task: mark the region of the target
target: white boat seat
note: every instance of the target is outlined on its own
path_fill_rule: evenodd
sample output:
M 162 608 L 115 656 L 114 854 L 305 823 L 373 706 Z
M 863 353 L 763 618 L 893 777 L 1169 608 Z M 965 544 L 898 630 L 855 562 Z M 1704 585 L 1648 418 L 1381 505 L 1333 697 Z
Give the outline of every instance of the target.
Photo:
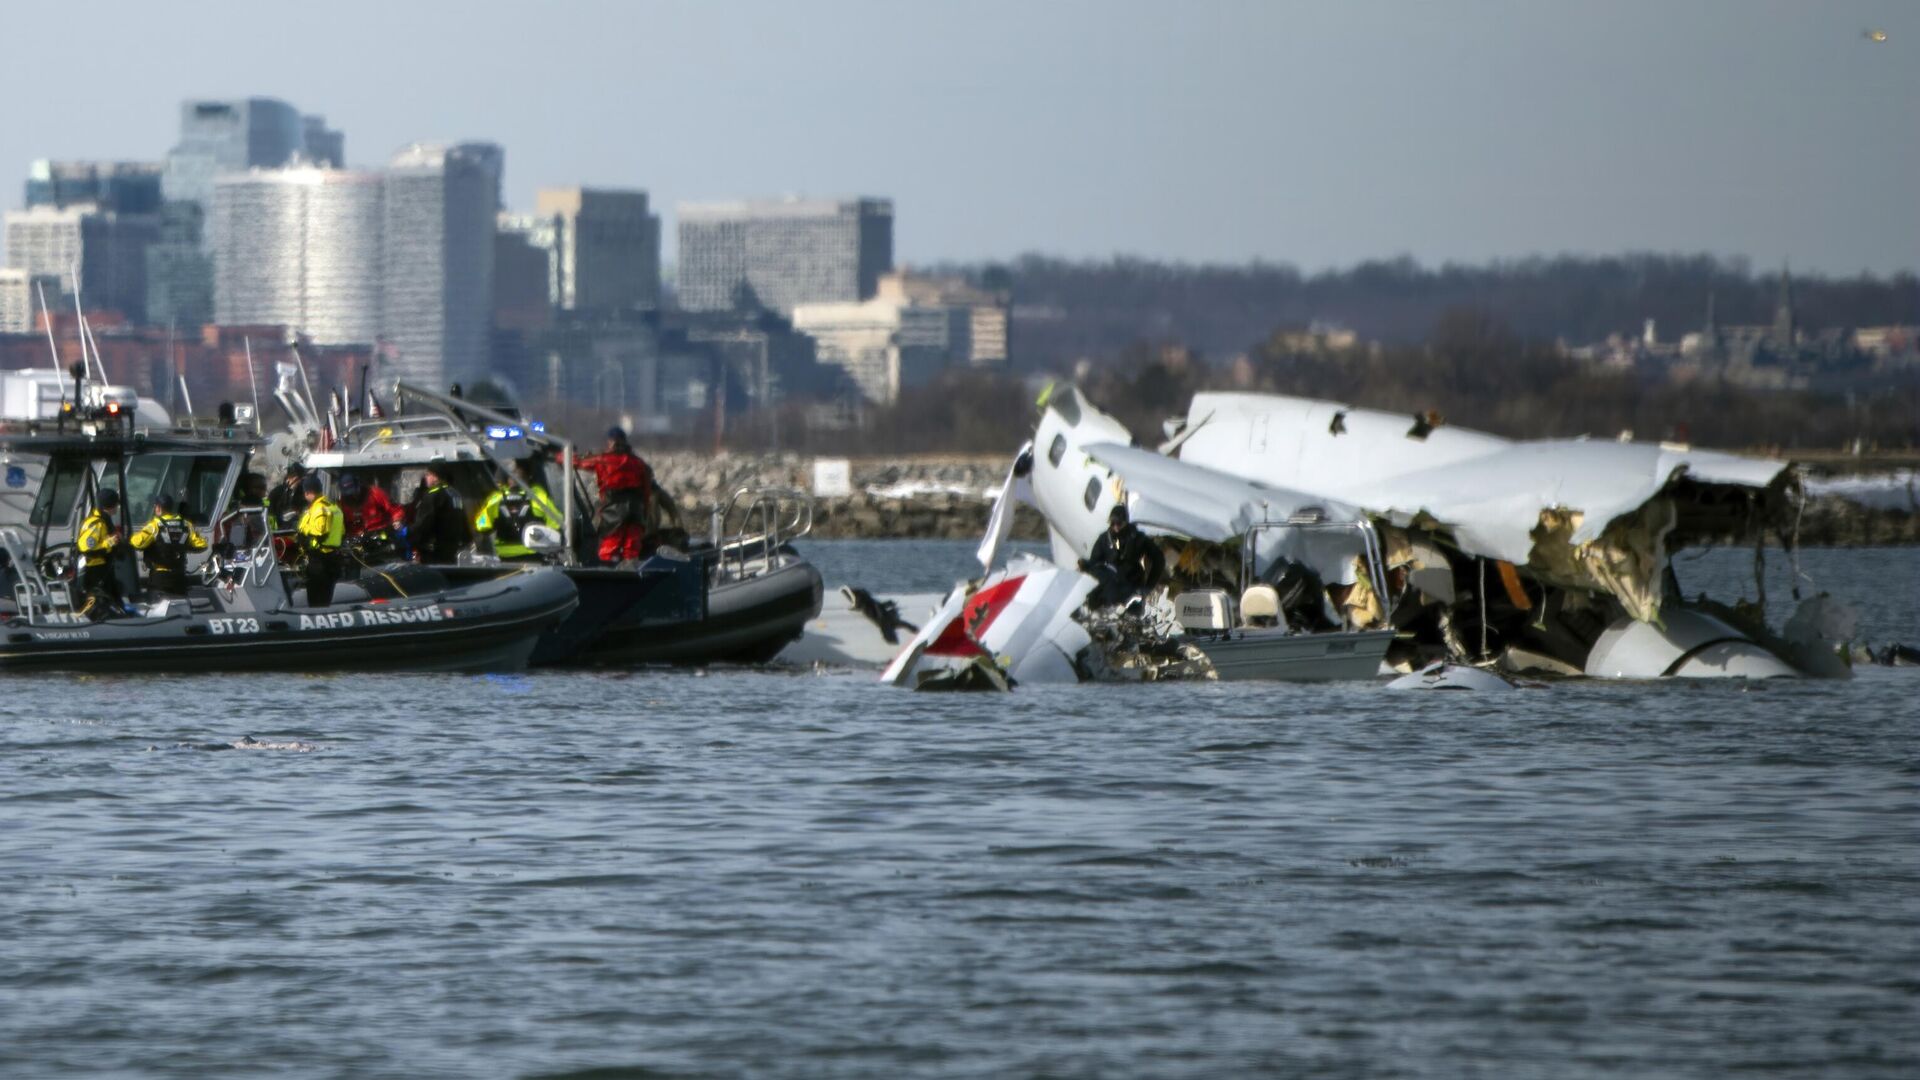
M 1280 620 L 1280 599 L 1277 591 L 1272 585 L 1258 584 L 1245 589 L 1240 600 L 1240 609 L 1243 625 L 1251 627 L 1268 627 L 1278 625 Z

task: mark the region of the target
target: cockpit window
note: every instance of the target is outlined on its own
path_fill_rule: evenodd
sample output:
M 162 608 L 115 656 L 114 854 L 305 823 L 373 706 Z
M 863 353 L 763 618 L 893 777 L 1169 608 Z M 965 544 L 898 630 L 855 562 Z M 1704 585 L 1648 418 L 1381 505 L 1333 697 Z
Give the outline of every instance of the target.
M 1047 455 L 1050 465 L 1058 467 L 1067 448 L 1067 444 L 1063 434 L 1056 434 L 1050 444 Z

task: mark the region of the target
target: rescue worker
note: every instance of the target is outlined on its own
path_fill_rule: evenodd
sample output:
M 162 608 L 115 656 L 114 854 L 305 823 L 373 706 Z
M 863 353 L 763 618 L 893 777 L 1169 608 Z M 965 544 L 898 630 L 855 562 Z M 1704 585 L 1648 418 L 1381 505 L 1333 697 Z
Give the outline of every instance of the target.
M 363 483 L 356 475 L 349 473 L 340 478 L 340 508 L 346 521 L 346 535 L 354 544 L 363 558 L 382 561 L 392 557 L 395 547 L 393 530 L 401 513 L 377 483 Z
M 328 607 L 341 573 L 341 549 L 345 534 L 344 516 L 337 504 L 325 496 L 323 479 L 317 474 L 303 478 L 302 490 L 308 504 L 298 523 L 297 533 L 306 557 L 306 575 L 307 607 Z
M 151 592 L 183 598 L 186 594 L 186 562 L 189 551 L 206 551 L 209 542 L 177 510 L 171 496 L 161 492 L 153 499 L 154 517 L 129 538 L 131 548 L 144 552 L 148 570 L 147 586 Z
M 594 520 L 601 541 L 598 554 L 601 563 L 610 565 L 638 560 L 641 556 L 652 481 L 651 470 L 643 460 L 634 454 L 623 429 L 616 427 L 609 429 L 604 452 L 576 461 L 575 468 L 595 473 L 598 491 Z
M 1164 558 L 1157 544 L 1131 523 L 1129 513 L 1124 505 L 1116 505 L 1109 514 L 1109 528 L 1095 542 L 1088 558 L 1080 560 L 1078 567 L 1101 583 L 1089 599 L 1090 606 L 1103 607 L 1124 603 L 1151 590 L 1160 583 L 1165 571 Z
M 267 500 L 268 515 L 271 520 L 273 530 L 276 534 L 289 535 L 294 533 L 307 505 L 302 486 L 307 471 L 301 463 L 293 462 L 288 465 L 282 484 L 271 492 Z
M 421 484 L 416 490 L 407 513 L 408 533 L 413 562 L 427 564 L 451 564 L 457 562 L 460 550 L 470 541 L 468 523 L 457 496 L 445 483 L 445 479 L 438 466 L 428 466 Z
M 475 533 L 491 536 L 495 554 L 502 559 L 525 559 L 534 557 L 537 553 L 525 544 L 525 530 L 531 525 L 543 525 L 556 530 L 562 530 L 562 516 L 544 487 L 534 479 L 532 463 L 526 459 L 513 463 L 513 477 L 494 491 L 483 505 L 474 522 Z
M 120 505 L 119 493 L 112 489 L 101 489 L 96 496 L 94 510 L 85 517 L 76 536 L 75 546 L 81 560 L 79 582 L 88 599 L 80 614 L 101 618 L 119 608 L 122 598 L 121 588 L 111 563 L 111 556 L 119 541 L 118 528 L 113 517 Z

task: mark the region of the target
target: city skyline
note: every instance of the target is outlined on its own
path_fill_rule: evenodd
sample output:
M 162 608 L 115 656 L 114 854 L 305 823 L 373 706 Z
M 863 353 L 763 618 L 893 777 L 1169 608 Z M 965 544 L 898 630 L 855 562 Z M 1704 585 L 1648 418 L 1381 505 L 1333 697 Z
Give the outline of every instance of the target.
M 1674 12 L 1645 2 L 1550 14 L 1514 4 L 1441 11 L 1390 3 L 1358 11 L 1222 4 L 1181 12 L 1137 5 L 914 8 L 849 3 L 797 12 L 770 5 L 721 12 L 637 5 L 578 5 L 539 16 L 543 38 L 570 42 L 564 65 L 527 48 L 526 27 L 495 6 L 491 18 L 452 18 L 454 9 L 429 3 L 394 10 L 347 2 L 316 23 L 296 13 L 212 6 L 203 19 L 169 19 L 130 5 L 102 16 L 124 30 L 89 41 L 89 95 L 26 111 L 0 133 L 0 174 L 23 176 L 33 159 L 162 160 L 184 98 L 272 96 L 316 112 L 347 136 L 348 166 L 371 166 L 413 141 L 481 139 L 508 149 L 507 206 L 530 210 L 538 187 L 585 186 L 645 189 L 673 236 L 677 203 L 781 195 L 892 198 L 900 213 L 897 258 L 904 265 L 1011 258 L 1029 252 L 1090 259 L 1122 254 L 1181 261 L 1290 263 L 1309 270 L 1404 254 L 1431 265 L 1565 252 L 1703 251 L 1824 274 L 1910 270 L 1920 264 L 1920 203 L 1909 196 L 1920 162 L 1906 110 L 1920 97 L 1920 14 L 1907 5 L 1866 0 L 1836 5 L 1702 2 Z M 73 61 L 50 49 L 19 54 L 28 85 L 60 85 Z M 12 16 L 25 41 L 58 36 L 59 16 L 33 8 Z M 290 65 L 287 49 L 242 48 L 263 36 L 329 61 Z M 1867 41 L 1864 26 L 1886 28 L 1888 41 Z

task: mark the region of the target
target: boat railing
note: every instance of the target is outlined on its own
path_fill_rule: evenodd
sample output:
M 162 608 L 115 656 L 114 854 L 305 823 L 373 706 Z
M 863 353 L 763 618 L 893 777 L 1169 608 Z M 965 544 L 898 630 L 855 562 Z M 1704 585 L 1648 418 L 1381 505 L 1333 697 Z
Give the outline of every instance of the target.
M 0 550 L 5 552 L 12 567 L 16 582 L 13 591 L 19 615 L 30 624 L 81 622 L 83 618 L 75 611 L 71 584 L 67 581 L 51 579 L 42 572 L 32 553 L 34 548 L 15 527 L 0 528 Z
M 782 546 L 809 534 L 813 526 L 814 505 L 811 496 L 798 488 L 741 486 L 713 512 L 711 522 L 711 541 L 717 556 L 717 569 L 724 577 L 730 565 L 744 577 L 749 562 L 757 558 L 762 565 L 771 566 L 774 556 Z M 736 518 L 739 523 L 739 531 L 732 531 Z
M 389 441 L 412 437 L 445 436 L 449 435 L 466 437 L 471 434 L 451 417 L 441 414 L 430 413 L 359 421 L 348 426 L 342 437 L 342 443 L 350 447 L 364 447 L 380 441 Z
M 266 507 L 236 507 L 218 524 L 223 533 L 237 521 L 245 522 L 249 517 L 258 517 L 260 526 L 258 540 L 242 553 L 243 558 L 226 561 L 216 555 L 201 564 L 200 575 L 203 583 L 210 585 L 222 582 L 248 588 L 264 587 L 271 579 L 277 564 L 274 552 L 274 536 Z

